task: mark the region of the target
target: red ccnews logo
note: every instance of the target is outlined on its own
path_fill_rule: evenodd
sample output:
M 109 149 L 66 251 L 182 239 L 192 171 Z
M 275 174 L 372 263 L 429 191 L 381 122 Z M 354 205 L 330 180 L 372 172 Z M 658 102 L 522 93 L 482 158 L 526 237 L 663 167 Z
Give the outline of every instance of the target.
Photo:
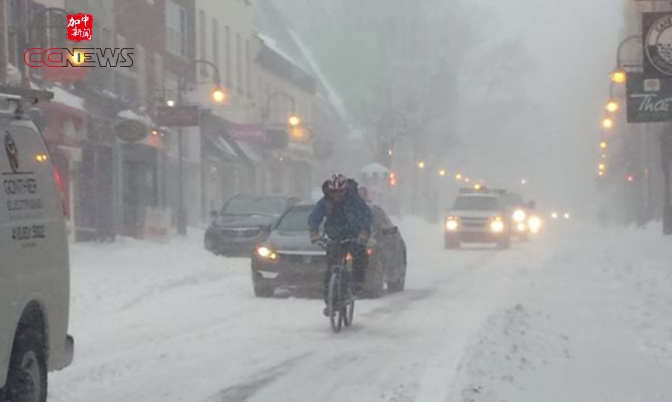
M 79 14 L 67 14 L 66 40 L 71 41 L 80 42 L 87 41 L 92 41 L 93 24 L 94 20 L 92 14 L 77 13 Z
M 84 47 L 80 48 L 30 48 L 24 52 L 24 63 L 31 68 L 39 68 L 48 67 L 52 68 L 71 67 L 133 67 L 134 48 L 105 48 Z M 66 19 L 66 37 L 67 41 L 84 42 L 92 42 L 93 25 L 94 19 L 92 14 L 79 13 L 77 14 L 67 14 Z

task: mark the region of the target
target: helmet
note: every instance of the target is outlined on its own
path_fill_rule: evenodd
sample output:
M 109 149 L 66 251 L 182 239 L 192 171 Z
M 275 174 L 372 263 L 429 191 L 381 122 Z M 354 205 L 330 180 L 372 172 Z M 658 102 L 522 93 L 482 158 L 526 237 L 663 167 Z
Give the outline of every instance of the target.
M 330 192 L 345 192 L 347 185 L 347 178 L 340 174 L 334 174 L 327 182 L 327 190 Z

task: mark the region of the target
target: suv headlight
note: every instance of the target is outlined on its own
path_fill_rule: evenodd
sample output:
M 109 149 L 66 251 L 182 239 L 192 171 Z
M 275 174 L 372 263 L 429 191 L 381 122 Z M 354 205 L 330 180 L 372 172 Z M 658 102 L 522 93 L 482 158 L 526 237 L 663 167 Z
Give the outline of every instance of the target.
M 450 217 L 446 219 L 445 226 L 446 230 L 450 231 L 454 231 L 458 229 L 459 225 L 459 223 L 455 217 Z
M 518 209 L 513 213 L 512 217 L 515 222 L 520 223 L 524 222 L 526 218 L 526 214 L 524 210 Z
M 496 217 L 491 221 L 490 225 L 490 229 L 492 232 L 499 233 L 503 232 L 505 227 L 504 223 L 501 217 Z

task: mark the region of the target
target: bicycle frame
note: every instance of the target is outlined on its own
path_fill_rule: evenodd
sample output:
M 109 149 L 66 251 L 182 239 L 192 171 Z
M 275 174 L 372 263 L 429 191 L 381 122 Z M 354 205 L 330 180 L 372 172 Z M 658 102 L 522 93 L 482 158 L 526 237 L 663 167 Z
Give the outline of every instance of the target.
M 337 251 L 342 254 L 339 256 L 340 264 L 330 264 L 327 268 L 330 276 L 327 291 L 326 299 L 329 311 L 329 316 L 331 327 L 334 332 L 340 332 L 342 325 L 351 326 L 354 312 L 354 299 L 352 295 L 351 280 L 349 276 L 351 269 L 348 263 L 347 256 L 350 250 L 345 246 L 356 241 L 352 239 L 347 239 L 343 241 L 325 241 L 320 244 L 326 249 L 328 253 L 338 246 Z

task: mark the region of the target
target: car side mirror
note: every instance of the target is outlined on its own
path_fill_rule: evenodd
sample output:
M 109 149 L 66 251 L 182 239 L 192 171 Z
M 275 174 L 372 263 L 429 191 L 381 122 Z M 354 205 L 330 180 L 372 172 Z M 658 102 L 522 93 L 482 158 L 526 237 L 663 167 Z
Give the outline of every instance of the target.
M 535 209 L 536 207 L 536 203 L 533 201 L 529 201 L 528 206 L 529 209 Z

